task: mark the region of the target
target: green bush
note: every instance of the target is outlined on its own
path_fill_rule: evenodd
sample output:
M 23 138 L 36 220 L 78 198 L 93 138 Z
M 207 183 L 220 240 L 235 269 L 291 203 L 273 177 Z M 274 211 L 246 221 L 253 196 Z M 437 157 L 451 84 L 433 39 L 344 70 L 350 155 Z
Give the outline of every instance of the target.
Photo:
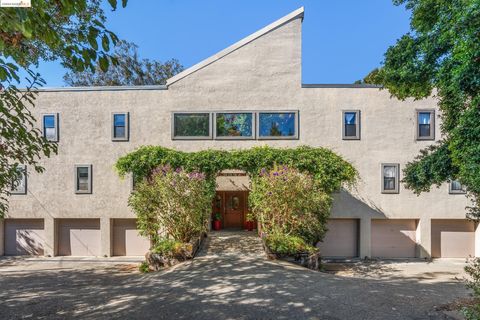
M 144 261 L 140 264 L 139 269 L 139 271 L 142 273 L 147 273 L 151 271 L 151 270 L 148 263 L 146 262 L 148 261 Z
M 171 239 L 162 239 L 157 242 L 157 244 L 150 250 L 154 253 L 170 257 L 174 256 L 178 254 L 182 251 L 183 245 L 181 242 Z
M 480 320 L 480 258 L 476 258 L 471 260 L 469 264 L 465 267 L 465 270 L 470 277 L 467 281 L 467 287 L 473 290 L 473 297 L 477 303 L 463 309 L 463 312 L 467 320 Z
M 281 234 L 299 237 L 312 246 L 322 239 L 326 231 L 326 220 L 329 215 L 332 201 L 331 196 L 322 190 L 310 174 L 285 166 L 275 166 L 271 171 L 262 169 L 260 175 L 252 180 L 252 187 L 249 196 L 249 203 L 252 211 L 259 222 L 263 232 L 267 234 Z
M 317 251 L 318 249 L 308 244 L 301 238 L 297 236 L 286 235 L 279 233 L 274 233 L 266 236 L 265 243 L 270 251 L 276 254 L 283 255 L 294 255 L 300 253 L 312 253 Z

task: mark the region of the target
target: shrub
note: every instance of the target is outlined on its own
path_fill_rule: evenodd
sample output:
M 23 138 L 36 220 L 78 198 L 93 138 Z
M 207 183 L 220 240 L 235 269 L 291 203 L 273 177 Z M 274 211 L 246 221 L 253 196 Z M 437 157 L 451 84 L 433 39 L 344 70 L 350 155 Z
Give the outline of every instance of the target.
M 265 243 L 270 251 L 276 254 L 281 255 L 294 255 L 300 253 L 312 253 L 318 251 L 318 249 L 308 244 L 301 238 L 297 236 L 286 235 L 279 233 L 274 233 L 266 236 Z
M 150 250 L 154 253 L 161 254 L 159 255 L 170 257 L 180 254 L 182 250 L 183 245 L 181 242 L 171 239 L 162 239 Z
M 278 234 L 294 236 L 302 238 L 307 244 L 314 245 L 323 238 L 326 231 L 326 219 L 328 218 L 331 204 L 331 196 L 322 190 L 310 174 L 301 172 L 296 169 L 285 166 L 275 166 L 269 171 L 262 169 L 258 177 L 254 177 L 249 198 L 250 207 L 260 224 L 262 229 L 267 235 Z
M 467 281 L 467 287 L 473 290 L 473 295 L 474 299 L 477 303 L 463 309 L 463 312 L 467 320 L 476 320 L 480 319 L 480 258 L 476 258 L 471 260 L 469 264 L 465 267 L 465 270 L 470 277 Z
M 144 261 L 140 264 L 139 269 L 139 271 L 142 273 L 147 273 L 151 271 L 151 270 L 148 263 L 145 261 Z
M 207 230 L 208 218 L 214 193 L 214 189 L 203 173 L 195 172 L 187 172 L 181 169 L 173 169 L 168 165 L 155 168 L 148 177 L 136 185 L 135 189 L 129 197 L 129 205 L 137 215 L 137 225 L 142 235 L 148 237 L 151 241 L 152 246 L 159 245 L 160 241 L 160 231 L 164 232 L 167 236 L 178 242 L 187 243 L 191 241 Z

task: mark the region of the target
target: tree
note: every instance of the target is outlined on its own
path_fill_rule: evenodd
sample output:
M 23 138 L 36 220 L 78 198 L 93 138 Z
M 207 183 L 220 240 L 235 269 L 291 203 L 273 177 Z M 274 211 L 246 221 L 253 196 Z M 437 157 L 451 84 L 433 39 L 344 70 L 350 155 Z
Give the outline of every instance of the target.
M 411 32 L 401 37 L 396 44 L 387 50 L 383 64 L 373 78 L 374 83 L 383 85 L 394 96 L 402 100 L 408 98 L 422 99 L 433 95 L 437 98 L 441 112 L 443 141 L 422 151 L 420 155 L 406 166 L 404 173 L 406 186 L 418 194 L 429 190 L 432 185 L 456 179 L 466 186 L 469 196 L 474 202 L 468 213 L 469 217 L 479 219 L 480 215 L 480 42 L 480 2 L 476 0 L 393 0 L 394 4 L 401 5 L 412 11 L 411 20 Z
M 8 199 L 11 189 L 17 182 L 20 176 L 20 165 L 26 165 L 38 172 L 44 171 L 39 158 L 49 157 L 57 151 L 56 144 L 47 142 L 43 137 L 31 112 L 37 96 L 37 88 L 45 83 L 39 74 L 30 70 L 42 60 L 60 60 L 63 66 L 70 69 L 80 71 L 87 69 L 94 70 L 96 63 L 104 70 L 108 70 L 109 65 L 117 63 L 116 58 L 109 54 L 111 44 L 115 45 L 118 41 L 118 37 L 103 25 L 106 19 L 99 0 L 64 0 L 60 1 L 46 0 L 44 1 L 32 1 L 32 8 L 0 8 L 0 15 L 0 93 L 0 219 L 4 216 L 8 209 Z M 112 11 L 117 8 L 117 0 L 109 0 Z M 20 83 L 27 84 L 27 88 L 21 90 L 17 87 Z M 24 82 L 20 82 L 22 71 L 26 74 Z M 127 0 L 122 0 L 122 7 L 126 6 Z
M 64 80 L 67 85 L 74 86 L 106 86 L 135 85 L 152 85 L 165 84 L 167 79 L 182 71 L 183 67 L 178 60 L 174 59 L 169 60 L 164 63 L 147 59 L 140 59 L 137 50 L 138 46 L 133 43 L 124 41 L 120 41 L 119 45 L 115 49 L 113 56 L 117 59 L 118 64 L 109 68 L 107 71 L 103 71 L 100 64 L 98 62 L 94 70 L 86 70 L 82 72 L 70 71 L 64 75 Z

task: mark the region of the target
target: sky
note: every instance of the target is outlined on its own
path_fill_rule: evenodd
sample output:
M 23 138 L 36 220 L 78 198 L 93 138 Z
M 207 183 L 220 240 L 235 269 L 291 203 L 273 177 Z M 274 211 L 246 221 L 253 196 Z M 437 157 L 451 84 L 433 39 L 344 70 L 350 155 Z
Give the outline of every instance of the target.
M 305 17 L 303 22 L 302 57 L 302 80 L 304 84 L 334 83 L 352 83 L 356 80 L 361 79 L 382 62 L 384 53 L 396 40 L 409 31 L 409 12 L 403 7 L 395 6 L 388 0 L 204 0 L 129 0 L 127 7 L 107 12 L 107 27 L 118 35 L 122 39 L 136 43 L 139 47 L 140 57 L 164 61 L 175 57 L 186 69 L 302 6 L 305 6 Z M 64 86 L 63 76 L 66 72 L 58 62 L 45 62 L 40 65 L 39 71 L 47 82 L 46 87 Z

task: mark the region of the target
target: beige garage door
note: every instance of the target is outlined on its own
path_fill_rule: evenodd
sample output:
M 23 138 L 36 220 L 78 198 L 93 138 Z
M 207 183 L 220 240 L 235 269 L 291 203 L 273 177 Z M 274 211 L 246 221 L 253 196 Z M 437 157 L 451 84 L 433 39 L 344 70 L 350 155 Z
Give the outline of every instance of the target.
M 42 219 L 5 219 L 5 255 L 44 255 L 44 223 Z
M 358 219 L 330 219 L 328 222 L 328 230 L 323 241 L 318 244 L 322 256 L 327 257 L 354 257 L 358 256 Z
M 113 256 L 144 256 L 150 248 L 148 239 L 140 236 L 136 227 L 136 219 L 113 219 Z
M 394 258 L 408 258 L 416 256 L 416 221 L 413 219 L 373 219 L 371 226 L 371 257 Z
M 474 256 L 475 250 L 475 227 L 474 222 L 460 219 L 458 220 L 432 220 L 432 257 L 456 258 L 467 257 L 470 255 Z
M 58 255 L 63 256 L 99 256 L 100 254 L 101 239 L 100 228 L 100 219 L 60 219 L 58 222 L 58 236 L 57 240 L 58 248 Z

